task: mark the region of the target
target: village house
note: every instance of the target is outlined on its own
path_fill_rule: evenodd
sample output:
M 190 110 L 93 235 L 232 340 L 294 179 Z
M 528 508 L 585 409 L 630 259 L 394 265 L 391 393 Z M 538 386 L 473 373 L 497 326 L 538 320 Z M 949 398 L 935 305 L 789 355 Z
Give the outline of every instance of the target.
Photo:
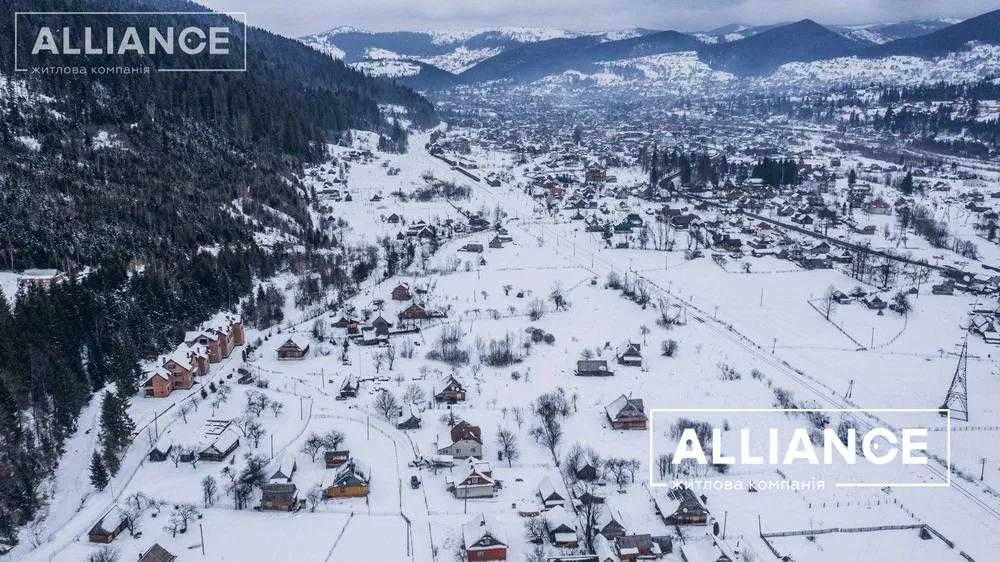
M 237 316 L 222 313 L 218 315 L 204 324 L 199 330 L 187 332 L 184 337 L 184 342 L 188 347 L 201 346 L 207 351 L 209 363 L 217 363 L 228 357 L 235 347 L 245 345 L 245 330 L 241 319 Z
M 56 269 L 27 269 L 22 272 L 18 278 L 18 291 L 26 291 L 32 289 L 48 289 L 55 285 L 66 281 L 68 278 L 66 274 Z
M 627 366 L 634 366 L 641 367 L 642 365 L 641 344 L 628 342 L 617 355 L 617 360 L 620 365 Z
M 333 479 L 331 483 L 323 485 L 323 493 L 325 498 L 364 497 L 369 494 L 370 481 L 369 477 L 352 461 L 343 465 Z
M 546 511 L 543 515 L 543 522 L 550 541 L 555 546 L 565 548 L 575 548 L 578 546 L 577 523 L 576 518 L 569 513 L 563 506 L 560 505 Z
M 114 505 L 90 530 L 88 534 L 88 538 L 90 542 L 107 544 L 112 542 L 118 535 L 128 527 L 129 523 L 129 517 L 126 511 L 117 505 Z
M 149 549 L 140 555 L 138 562 L 172 562 L 178 558 L 165 549 L 157 543 L 154 543 Z
M 146 379 L 143 383 L 143 392 L 146 397 L 163 398 L 169 396 L 175 389 L 190 389 L 193 385 L 193 377 L 191 372 L 182 370 L 175 373 L 169 371 L 163 367 L 158 367 L 149 373 Z
M 587 482 L 593 482 L 598 480 L 599 476 L 597 468 L 589 462 L 587 462 L 575 469 L 575 476 L 578 481 Z
M 598 164 L 591 164 L 586 168 L 585 175 L 585 181 L 588 183 L 603 183 L 606 178 L 606 172 L 605 168 Z
M 639 560 L 656 559 L 666 554 L 662 551 L 660 543 L 654 541 L 652 536 L 648 534 L 639 534 L 637 535 L 627 535 L 616 537 L 614 541 L 615 550 L 621 562 L 633 562 Z M 667 544 L 671 544 L 668 537 Z
M 271 481 L 264 484 L 262 488 L 261 503 L 261 510 L 269 511 L 291 511 L 298 505 L 297 489 L 296 485 L 292 482 Z
M 324 452 L 324 461 L 327 469 L 334 468 L 338 468 L 348 462 L 350 458 L 350 453 L 348 450 L 336 451 L 328 451 L 330 450 Z
M 445 380 L 443 389 L 435 394 L 435 401 L 440 402 L 453 403 L 465 401 L 466 397 L 466 392 L 463 386 L 453 376 L 449 375 Z
M 597 518 L 595 527 L 598 533 L 606 539 L 612 541 L 618 537 L 625 536 L 628 532 L 623 516 L 619 510 L 608 508 L 600 511 Z
M 872 296 L 867 296 L 862 299 L 862 303 L 868 308 L 872 310 L 881 311 L 888 307 L 887 303 L 883 300 L 877 295 L 870 295 Z
M 486 497 L 490 498 L 494 497 L 498 484 L 492 477 L 492 471 L 489 463 L 480 461 L 469 464 L 470 469 L 468 474 L 460 480 L 451 484 L 450 488 L 455 498 L 460 499 L 482 498 Z
M 608 368 L 608 362 L 605 360 L 590 360 L 585 359 L 577 361 L 576 376 L 611 376 L 615 373 Z
M 706 525 L 708 520 L 709 512 L 704 506 L 702 502 L 690 488 L 682 486 L 668 489 L 664 495 L 655 495 L 653 499 L 655 511 L 668 526 L 697 525 Z
M 219 434 L 215 436 L 207 446 L 199 450 L 198 455 L 200 460 L 219 462 L 223 461 L 234 451 L 238 448 L 240 442 L 238 433 L 232 427 L 226 426 Z
M 481 429 L 477 426 L 472 425 L 465 421 L 461 421 L 451 428 L 447 439 L 443 438 L 439 438 L 439 443 L 438 454 L 450 456 L 457 459 L 463 459 L 471 457 L 482 458 L 482 442 Z M 439 444 L 443 442 L 448 443 L 450 439 L 450 444 L 443 447 Z
M 401 283 L 394 288 L 391 292 L 391 296 L 392 300 L 401 301 L 412 300 L 412 295 L 409 287 L 406 283 Z
M 298 505 L 297 486 L 292 482 L 292 477 L 298 468 L 294 458 L 289 458 L 282 462 L 262 488 L 261 503 L 261 510 L 282 511 L 291 511 Z
M 644 410 L 644 404 L 642 399 L 632 399 L 622 394 L 605 408 L 607 418 L 613 429 L 620 430 L 645 430 L 647 426 L 647 417 Z
M 426 320 L 431 318 L 431 315 L 424 307 L 417 303 L 414 303 L 396 315 L 401 321 L 408 320 Z
M 155 447 L 149 452 L 147 457 L 150 462 L 161 462 L 165 461 L 168 457 L 173 447 L 172 443 L 165 448 Z
M 360 386 L 360 382 L 349 377 L 347 377 L 339 390 L 337 398 L 341 400 L 356 397 Z
M 506 535 L 502 532 L 502 527 L 485 515 L 481 515 L 463 525 L 462 533 L 463 541 L 467 562 L 498 561 L 505 561 L 507 557 Z
M 588 485 L 581 482 L 574 486 L 573 490 L 573 494 L 577 502 L 582 505 L 603 504 L 607 501 L 607 487 L 603 485 Z
M 550 478 L 546 475 L 540 482 L 538 486 L 538 494 L 543 505 L 546 509 L 558 506 L 565 506 L 566 502 L 566 498 L 556 490 Z
M 400 415 L 396 421 L 396 428 L 402 430 L 406 430 L 419 429 L 421 425 L 421 419 L 414 413 L 412 409 L 407 407 L 402 410 Z
M 310 345 L 308 339 L 301 335 L 292 333 L 282 345 L 278 347 L 276 352 L 278 360 L 300 360 L 305 358 L 309 351 Z

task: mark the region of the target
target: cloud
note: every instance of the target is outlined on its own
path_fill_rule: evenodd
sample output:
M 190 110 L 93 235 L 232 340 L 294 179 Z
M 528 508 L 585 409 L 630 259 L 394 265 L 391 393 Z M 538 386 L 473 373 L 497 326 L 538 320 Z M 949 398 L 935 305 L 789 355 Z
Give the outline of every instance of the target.
M 937 17 L 964 18 L 1000 8 L 1000 0 L 844 0 L 656 0 L 293 0 L 201 0 L 210 9 L 247 12 L 250 23 L 288 36 L 299 36 L 342 25 L 349 25 L 375 30 L 451 29 L 502 26 L 550 26 L 576 30 L 603 30 L 638 26 L 657 29 L 704 30 L 730 23 L 765 24 L 809 18 L 828 24 L 851 24 Z

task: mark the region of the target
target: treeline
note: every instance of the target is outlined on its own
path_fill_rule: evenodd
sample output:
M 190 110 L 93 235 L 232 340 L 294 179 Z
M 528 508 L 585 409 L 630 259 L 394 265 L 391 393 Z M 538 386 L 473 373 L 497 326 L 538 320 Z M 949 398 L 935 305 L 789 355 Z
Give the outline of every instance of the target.
M 720 155 L 713 159 L 705 152 L 687 152 L 676 148 L 660 150 L 655 144 L 651 148 L 646 146 L 640 147 L 639 158 L 640 167 L 649 174 L 649 186 L 660 186 L 663 180 L 671 176 L 676 176 L 675 185 L 684 186 L 709 184 L 718 185 L 721 179 L 732 172 L 724 155 Z
M 315 154 L 332 132 L 354 128 L 389 132 L 393 127 L 378 111 L 378 103 L 406 106 L 409 119 L 418 126 L 428 126 L 438 122 L 432 104 L 411 90 L 387 80 L 368 77 L 327 56 L 296 41 L 252 27 L 246 33 L 246 72 L 153 72 L 143 75 L 87 75 L 59 74 L 39 76 L 25 73 L 52 97 L 71 97 L 77 102 L 66 115 L 77 120 L 84 116 L 95 122 L 135 122 L 144 118 L 187 117 L 226 131 L 267 151 L 278 150 L 299 155 Z M 0 35 L 4 40 L 0 52 L 0 73 L 13 76 L 13 12 L 65 11 L 82 12 L 205 11 L 202 6 L 182 0 L 14 0 L 0 10 Z M 142 25 L 143 15 L 75 15 L 73 25 L 91 25 L 95 34 L 94 43 L 102 44 L 107 26 Z M 164 58 L 182 55 L 114 56 L 105 61 L 108 66 L 137 66 L 162 64 Z M 177 27 L 206 22 L 206 17 L 177 14 L 157 16 L 156 22 Z M 78 57 L 48 55 L 45 64 L 70 67 L 79 65 Z M 242 55 L 242 27 L 231 41 L 234 57 Z M 185 59 L 185 67 L 206 67 L 208 61 L 194 57 Z
M 223 250 L 216 256 L 203 252 L 171 268 L 149 263 L 139 272 L 128 254 L 119 253 L 109 257 L 81 281 L 70 275 L 70 280 L 47 289 L 34 289 L 21 292 L 12 307 L 0 297 L 0 473 L 12 476 L 0 480 L 0 537 L 13 540 L 15 527 L 32 519 L 41 503 L 36 491 L 43 480 L 54 472 L 65 439 L 76 430 L 79 412 L 91 400 L 92 393 L 113 382 L 114 392 L 102 397 L 101 450 L 102 463 L 113 475 L 117 468 L 117 457 L 131 439 L 126 405 L 141 383 L 138 361 L 154 357 L 180 343 L 184 331 L 221 309 L 232 309 L 250 288 L 253 278 L 272 275 L 281 262 L 279 258 Z
M 0 518 L 0 540 L 14 541 L 17 528 L 36 516 L 41 506 L 40 484 L 54 473 L 66 438 L 76 430 L 79 412 L 101 391 L 100 445 L 93 457 L 110 479 L 131 436 L 128 403 L 140 382 L 139 361 L 156 357 L 179 343 L 182 334 L 218 311 L 243 309 L 254 323 L 280 322 L 280 303 L 273 290 L 254 295 L 250 309 L 238 306 L 257 280 L 273 276 L 279 269 L 301 266 L 289 243 L 262 248 L 253 235 L 265 230 L 290 236 L 306 249 L 306 261 L 339 244 L 328 228 L 312 224 L 305 190 L 299 180 L 305 162 L 322 157 L 324 141 L 351 127 L 374 130 L 405 150 L 406 130 L 379 115 L 378 104 L 405 105 L 409 121 L 422 126 L 436 121 L 432 106 L 414 92 L 385 80 L 366 77 L 292 40 L 251 28 L 248 37 L 248 72 L 88 76 L 15 74 L 12 69 L 13 11 L 63 11 L 198 10 L 199 5 L 171 0 L 150 3 L 121 0 L 18 0 L 0 8 L 0 269 L 55 267 L 71 279 L 48 290 L 34 289 L 0 305 Z M 324 282 L 360 281 L 376 268 L 377 251 L 319 269 Z M 103 31 L 109 21 L 102 19 L 94 28 Z

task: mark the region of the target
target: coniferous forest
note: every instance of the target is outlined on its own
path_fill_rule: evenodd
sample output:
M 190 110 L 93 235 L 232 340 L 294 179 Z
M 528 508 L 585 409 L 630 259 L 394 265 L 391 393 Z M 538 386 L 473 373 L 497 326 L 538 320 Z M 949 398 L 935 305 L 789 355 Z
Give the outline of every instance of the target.
M 295 41 L 253 28 L 247 35 L 247 73 L 167 73 L 105 77 L 14 73 L 11 50 L 13 11 L 86 11 L 203 10 L 189 2 L 160 2 L 43 0 L 6 2 L 0 10 L 0 257 L 1 269 L 57 268 L 69 274 L 68 283 L 21 293 L 14 303 L 0 298 L 0 475 L 0 538 L 13 541 L 17 527 L 32 519 L 43 504 L 38 487 L 56 468 L 64 441 L 76 428 L 80 410 L 92 400 L 101 400 L 99 464 L 113 474 L 133 429 L 125 409 L 139 382 L 139 363 L 178 343 L 183 332 L 222 308 L 237 311 L 240 299 L 251 290 L 254 278 L 267 278 L 290 263 L 281 246 L 260 247 L 253 234 L 264 229 L 293 235 L 309 250 L 335 247 L 339 241 L 313 224 L 307 212 L 309 195 L 297 179 L 304 164 L 322 157 L 325 144 L 350 128 L 381 132 L 397 147 L 406 147 L 405 131 L 379 114 L 380 103 L 406 107 L 412 124 L 425 127 L 437 122 L 432 105 L 408 88 L 363 75 Z

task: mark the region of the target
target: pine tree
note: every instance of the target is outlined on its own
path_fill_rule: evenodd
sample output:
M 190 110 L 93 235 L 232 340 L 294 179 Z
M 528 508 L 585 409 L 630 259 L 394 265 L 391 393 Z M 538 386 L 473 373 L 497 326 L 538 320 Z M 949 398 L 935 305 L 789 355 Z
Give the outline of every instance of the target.
M 912 173 L 908 172 L 905 176 L 900 183 L 899 188 L 901 192 L 907 195 L 911 195 L 914 191 L 914 187 Z
M 100 456 L 97 451 L 94 451 L 90 466 L 90 480 L 92 485 L 99 491 L 103 491 L 107 486 L 109 482 L 109 476 Z

